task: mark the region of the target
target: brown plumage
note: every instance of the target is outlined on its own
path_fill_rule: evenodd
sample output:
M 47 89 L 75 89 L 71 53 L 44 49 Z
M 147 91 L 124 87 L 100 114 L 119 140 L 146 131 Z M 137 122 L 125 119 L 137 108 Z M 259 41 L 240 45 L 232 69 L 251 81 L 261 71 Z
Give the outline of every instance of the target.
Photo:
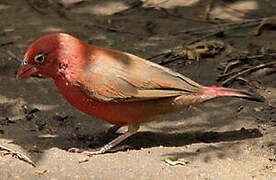
M 261 99 L 252 94 L 247 91 L 217 87 L 205 87 L 176 72 L 131 54 L 107 49 L 89 45 L 72 36 L 66 34 L 58 33 L 44 36 L 33 42 L 27 50 L 25 54 L 22 67 L 18 71 L 17 78 L 20 79 L 34 73 L 38 73 L 50 77 L 54 80 L 58 90 L 71 105 L 84 112 L 90 115 L 104 120 L 116 125 L 112 130 L 116 131 L 119 128 L 124 125 L 128 125 L 128 131 L 103 147 L 98 151 L 93 152 L 83 151 L 90 155 L 104 153 L 131 135 L 137 132 L 140 123 L 155 120 L 161 115 L 179 111 L 188 106 L 221 96 L 227 96 L 240 97 L 260 101 Z

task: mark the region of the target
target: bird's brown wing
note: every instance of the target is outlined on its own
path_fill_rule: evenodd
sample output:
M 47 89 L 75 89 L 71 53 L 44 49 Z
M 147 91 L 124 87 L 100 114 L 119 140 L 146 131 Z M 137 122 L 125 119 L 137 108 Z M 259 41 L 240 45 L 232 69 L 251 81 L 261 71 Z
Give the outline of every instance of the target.
M 93 55 L 89 60 L 88 66 L 85 66 L 80 78 L 79 84 L 83 91 L 93 98 L 103 101 L 112 101 L 116 102 L 127 101 L 137 101 L 170 97 L 181 95 L 185 93 L 195 93 L 199 91 L 201 86 L 188 78 L 180 74 L 158 65 L 145 60 L 136 56 L 126 53 L 97 48 L 97 50 L 93 51 Z

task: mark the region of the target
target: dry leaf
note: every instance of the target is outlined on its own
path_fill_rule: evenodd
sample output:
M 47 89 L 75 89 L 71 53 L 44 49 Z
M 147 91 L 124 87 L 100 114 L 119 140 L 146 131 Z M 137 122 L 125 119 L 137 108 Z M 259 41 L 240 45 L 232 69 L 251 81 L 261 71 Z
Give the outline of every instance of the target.
M 166 164 L 171 166 L 180 165 L 185 165 L 189 163 L 189 161 L 185 160 L 171 158 L 167 158 L 164 160 Z
M 198 42 L 188 46 L 184 49 L 177 50 L 173 50 L 172 54 L 175 56 L 178 56 L 186 58 L 192 60 L 200 60 L 202 57 L 207 56 L 213 56 L 221 52 L 225 48 L 225 44 L 221 41 L 215 40 L 208 40 L 210 41 L 206 41 Z
M 263 20 L 259 26 L 253 31 L 249 34 L 252 34 L 256 36 L 258 36 L 262 34 L 265 29 L 274 29 L 275 31 L 276 27 L 276 17 L 270 17 L 272 18 L 267 18 Z

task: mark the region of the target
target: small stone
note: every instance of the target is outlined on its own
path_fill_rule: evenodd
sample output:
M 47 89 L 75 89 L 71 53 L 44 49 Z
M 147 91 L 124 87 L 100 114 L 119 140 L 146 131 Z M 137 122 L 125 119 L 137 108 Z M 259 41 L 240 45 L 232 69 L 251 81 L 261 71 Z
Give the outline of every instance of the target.
M 264 111 L 264 107 L 255 107 L 254 110 L 256 112 L 260 112 Z

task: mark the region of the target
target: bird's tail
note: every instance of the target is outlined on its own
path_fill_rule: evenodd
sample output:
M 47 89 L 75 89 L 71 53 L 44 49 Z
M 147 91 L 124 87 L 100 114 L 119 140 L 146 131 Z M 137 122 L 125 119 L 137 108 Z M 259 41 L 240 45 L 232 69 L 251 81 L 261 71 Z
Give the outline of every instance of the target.
M 265 99 L 259 95 L 252 93 L 246 90 L 243 90 L 228 88 L 213 86 L 209 86 L 211 87 L 204 87 L 203 90 L 202 94 L 207 95 L 205 96 L 217 97 L 224 96 L 237 97 L 251 100 L 259 102 L 261 102 L 265 101 Z

